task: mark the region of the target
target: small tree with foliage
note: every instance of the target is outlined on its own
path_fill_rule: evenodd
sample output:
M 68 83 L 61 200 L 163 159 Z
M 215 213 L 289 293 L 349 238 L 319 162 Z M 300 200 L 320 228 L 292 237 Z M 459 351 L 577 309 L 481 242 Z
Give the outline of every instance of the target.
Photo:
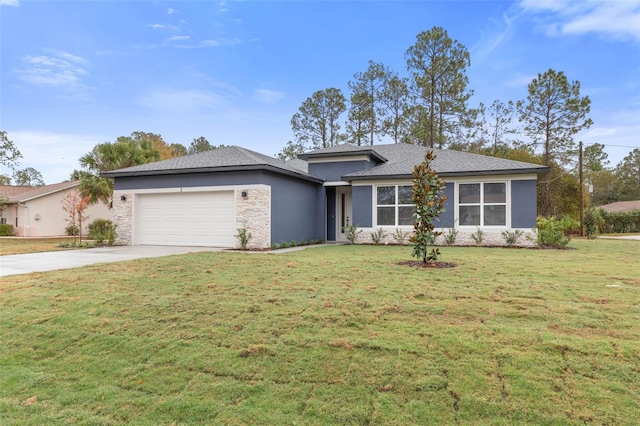
M 82 229 L 83 223 L 90 217 L 85 213 L 90 203 L 90 198 L 86 196 L 83 198 L 77 190 L 76 191 L 70 192 L 65 196 L 61 202 L 62 204 L 62 208 L 68 215 L 66 220 L 71 227 L 77 227 L 79 230 L 78 234 L 79 238 L 79 245 L 82 245 Z M 74 234 L 74 246 L 76 245 L 75 236 Z
M 444 205 L 446 200 L 446 196 L 443 192 L 445 184 L 442 180 L 432 168 L 431 164 L 436 157 L 430 149 L 426 154 L 424 162 L 415 166 L 413 173 L 413 180 L 412 195 L 413 201 L 416 207 L 416 218 L 414 224 L 414 233 L 410 239 L 414 246 L 412 256 L 422 259 L 424 263 L 437 260 L 440 253 L 438 249 L 432 247 L 437 237 L 443 233 L 439 231 L 434 231 L 435 227 L 433 223 L 445 210 Z

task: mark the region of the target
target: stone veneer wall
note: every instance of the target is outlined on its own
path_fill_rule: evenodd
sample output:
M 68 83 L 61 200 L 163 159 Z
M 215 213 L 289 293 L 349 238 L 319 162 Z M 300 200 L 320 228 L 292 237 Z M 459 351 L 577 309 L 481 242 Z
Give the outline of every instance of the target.
M 236 224 L 238 228 L 246 227 L 252 235 L 248 243 L 248 248 L 255 249 L 270 248 L 271 240 L 271 192 L 270 187 L 255 188 L 249 187 L 244 189 L 237 189 L 235 192 L 236 210 Z M 243 190 L 247 190 L 247 197 L 243 199 L 242 194 Z M 238 240 L 236 247 L 241 247 Z
M 112 219 L 113 223 L 117 225 L 116 232 L 116 236 L 115 245 L 132 245 L 132 239 L 133 207 L 134 195 L 123 191 L 114 191 L 113 198 Z M 121 200 L 122 195 L 126 195 L 126 201 Z
M 485 231 L 483 235 L 483 241 L 482 246 L 505 246 L 507 245 L 501 231 Z M 532 229 L 522 230 L 523 234 L 519 237 L 516 246 L 521 247 L 533 247 L 537 246 L 537 235 Z M 454 246 L 474 246 L 476 244 L 471 235 L 477 231 L 459 231 Z M 379 228 L 359 228 L 363 231 L 358 235 L 357 244 L 374 244 L 370 234 Z M 400 244 L 393 236 L 397 230 L 384 228 L 388 235 L 382 240 L 381 244 Z M 448 234 L 448 230 L 442 230 L 443 234 L 436 239 L 437 245 L 444 246 L 445 245 L 444 235 Z M 413 229 L 402 231 L 409 234 L 405 240 L 405 245 L 410 245 L 409 238 L 413 233 Z

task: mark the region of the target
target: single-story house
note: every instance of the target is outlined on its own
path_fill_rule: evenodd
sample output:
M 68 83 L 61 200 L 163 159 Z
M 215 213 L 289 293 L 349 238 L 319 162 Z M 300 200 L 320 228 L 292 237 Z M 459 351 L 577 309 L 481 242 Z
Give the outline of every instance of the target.
M 389 144 L 363 147 L 345 144 L 306 153 L 288 162 L 235 146 L 102 173 L 103 177 L 115 178 L 113 220 L 118 226 L 117 243 L 131 245 L 172 245 L 238 247 L 237 229 L 245 227 L 253 234 L 248 247 L 266 248 L 275 243 L 320 239 L 328 241 L 346 241 L 345 225 L 356 225 L 362 230 L 358 242 L 371 242 L 370 234 L 381 227 L 388 232 L 387 242 L 392 243 L 395 231 L 412 232 L 414 208 L 411 199 L 412 174 L 414 166 L 424 161 L 426 148 L 408 144 Z M 504 244 L 501 231 L 518 229 L 530 234 L 536 225 L 537 174 L 549 172 L 545 166 L 449 150 L 433 150 L 437 157 L 431 165 L 446 182 L 446 211 L 435 226 L 444 229 L 454 228 L 459 231 L 457 244 L 472 243 L 471 234 L 482 228 L 488 244 Z
M 0 198 L 6 200 L 0 208 L 1 213 L 0 223 L 14 225 L 14 235 L 22 237 L 39 237 L 62 236 L 66 235 L 66 227 L 70 225 L 67 221 L 69 214 L 63 210 L 62 202 L 66 195 L 77 190 L 81 181 L 72 181 L 38 187 L 0 186 Z M 88 217 L 87 223 L 83 225 L 83 234 L 87 234 L 86 228 L 94 219 L 111 219 L 112 215 L 108 207 L 102 203 L 90 205 L 85 212 Z
M 621 212 L 630 212 L 636 210 L 640 210 L 640 200 L 632 200 L 630 201 L 621 201 L 608 204 L 598 207 L 610 213 Z

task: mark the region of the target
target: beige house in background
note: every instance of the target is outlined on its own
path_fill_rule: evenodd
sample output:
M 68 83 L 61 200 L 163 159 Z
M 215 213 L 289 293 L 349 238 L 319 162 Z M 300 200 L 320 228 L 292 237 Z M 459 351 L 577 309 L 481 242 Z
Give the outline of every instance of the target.
M 73 181 L 33 188 L 34 187 L 0 186 L 0 198 L 9 200 L 1 208 L 0 222 L 4 224 L 10 224 L 14 226 L 14 235 L 22 237 L 38 237 L 61 236 L 67 235 L 65 229 L 69 224 L 66 220 L 70 217 L 63 209 L 62 201 L 67 194 L 77 191 L 80 181 Z M 83 235 L 87 234 L 87 226 L 96 219 L 112 219 L 109 207 L 101 203 L 87 207 L 86 213 L 89 219 L 83 225 Z
M 606 211 L 611 213 L 620 212 L 630 212 L 636 210 L 640 210 L 640 200 L 633 200 L 629 201 L 621 201 L 612 203 L 598 207 Z

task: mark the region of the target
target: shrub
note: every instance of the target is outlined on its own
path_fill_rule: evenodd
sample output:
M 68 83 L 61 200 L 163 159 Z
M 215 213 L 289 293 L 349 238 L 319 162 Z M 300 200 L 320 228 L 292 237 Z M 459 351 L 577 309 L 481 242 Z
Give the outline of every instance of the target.
M 280 248 L 289 248 L 289 243 L 285 241 L 280 245 Z
M 276 250 L 280 248 L 280 244 L 276 243 L 272 243 L 271 245 L 271 249 L 274 250 Z
M 115 241 L 116 235 L 116 229 L 117 225 L 113 224 L 112 221 L 104 219 L 96 219 L 88 226 L 88 234 L 89 238 L 95 240 L 97 245 L 100 246 L 105 244 L 111 247 Z
M 13 236 L 14 232 L 14 228 L 13 225 L 9 224 L 0 224 L 0 236 Z
M 571 236 L 565 235 L 565 230 L 561 222 L 554 218 L 550 218 L 538 217 L 537 222 L 538 245 L 559 248 L 565 248 L 571 240 Z
M 601 209 L 589 208 L 585 213 L 583 219 L 583 224 L 586 235 L 588 239 L 595 239 L 599 227 L 602 221 L 602 217 L 600 213 Z
M 396 227 L 395 233 L 392 236 L 399 244 L 404 245 L 406 240 L 409 236 L 411 232 L 404 232 Z
M 607 212 L 603 210 L 601 211 L 602 221 L 600 228 L 601 233 L 625 233 L 640 232 L 640 210 L 636 210 L 629 212 Z
M 575 234 L 579 234 L 580 230 L 580 222 L 569 215 L 566 214 L 561 217 L 559 221 L 564 233 L 567 235 Z
M 295 247 L 299 245 L 297 241 L 295 240 L 293 240 L 289 243 L 290 247 Z
M 516 245 L 518 240 L 522 235 L 524 233 L 520 230 L 518 230 L 512 231 L 506 230 L 502 232 L 502 235 L 507 245 L 511 247 Z
M 455 244 L 457 237 L 459 231 L 453 228 L 449 228 L 448 232 L 444 235 L 444 240 L 445 244 L 450 246 Z
M 377 231 L 370 233 L 372 241 L 373 241 L 375 245 L 379 245 L 388 235 L 388 234 L 383 228 L 379 228 Z
M 240 244 L 242 250 L 246 250 L 249 242 L 252 237 L 252 235 L 244 225 L 243 226 L 243 227 L 237 229 L 238 234 L 234 235 L 238 240 Z
M 348 225 L 342 228 L 342 232 L 346 234 L 347 239 L 350 243 L 351 244 L 355 244 L 356 241 L 358 237 L 362 232 L 360 228 L 359 230 L 357 225 Z
M 484 231 L 479 228 L 478 227 L 477 231 L 471 234 L 471 237 L 474 241 L 476 245 L 481 245 L 484 241 Z
M 74 225 L 70 225 L 65 228 L 65 232 L 67 236 L 75 236 L 79 235 L 79 230 L 78 226 Z

